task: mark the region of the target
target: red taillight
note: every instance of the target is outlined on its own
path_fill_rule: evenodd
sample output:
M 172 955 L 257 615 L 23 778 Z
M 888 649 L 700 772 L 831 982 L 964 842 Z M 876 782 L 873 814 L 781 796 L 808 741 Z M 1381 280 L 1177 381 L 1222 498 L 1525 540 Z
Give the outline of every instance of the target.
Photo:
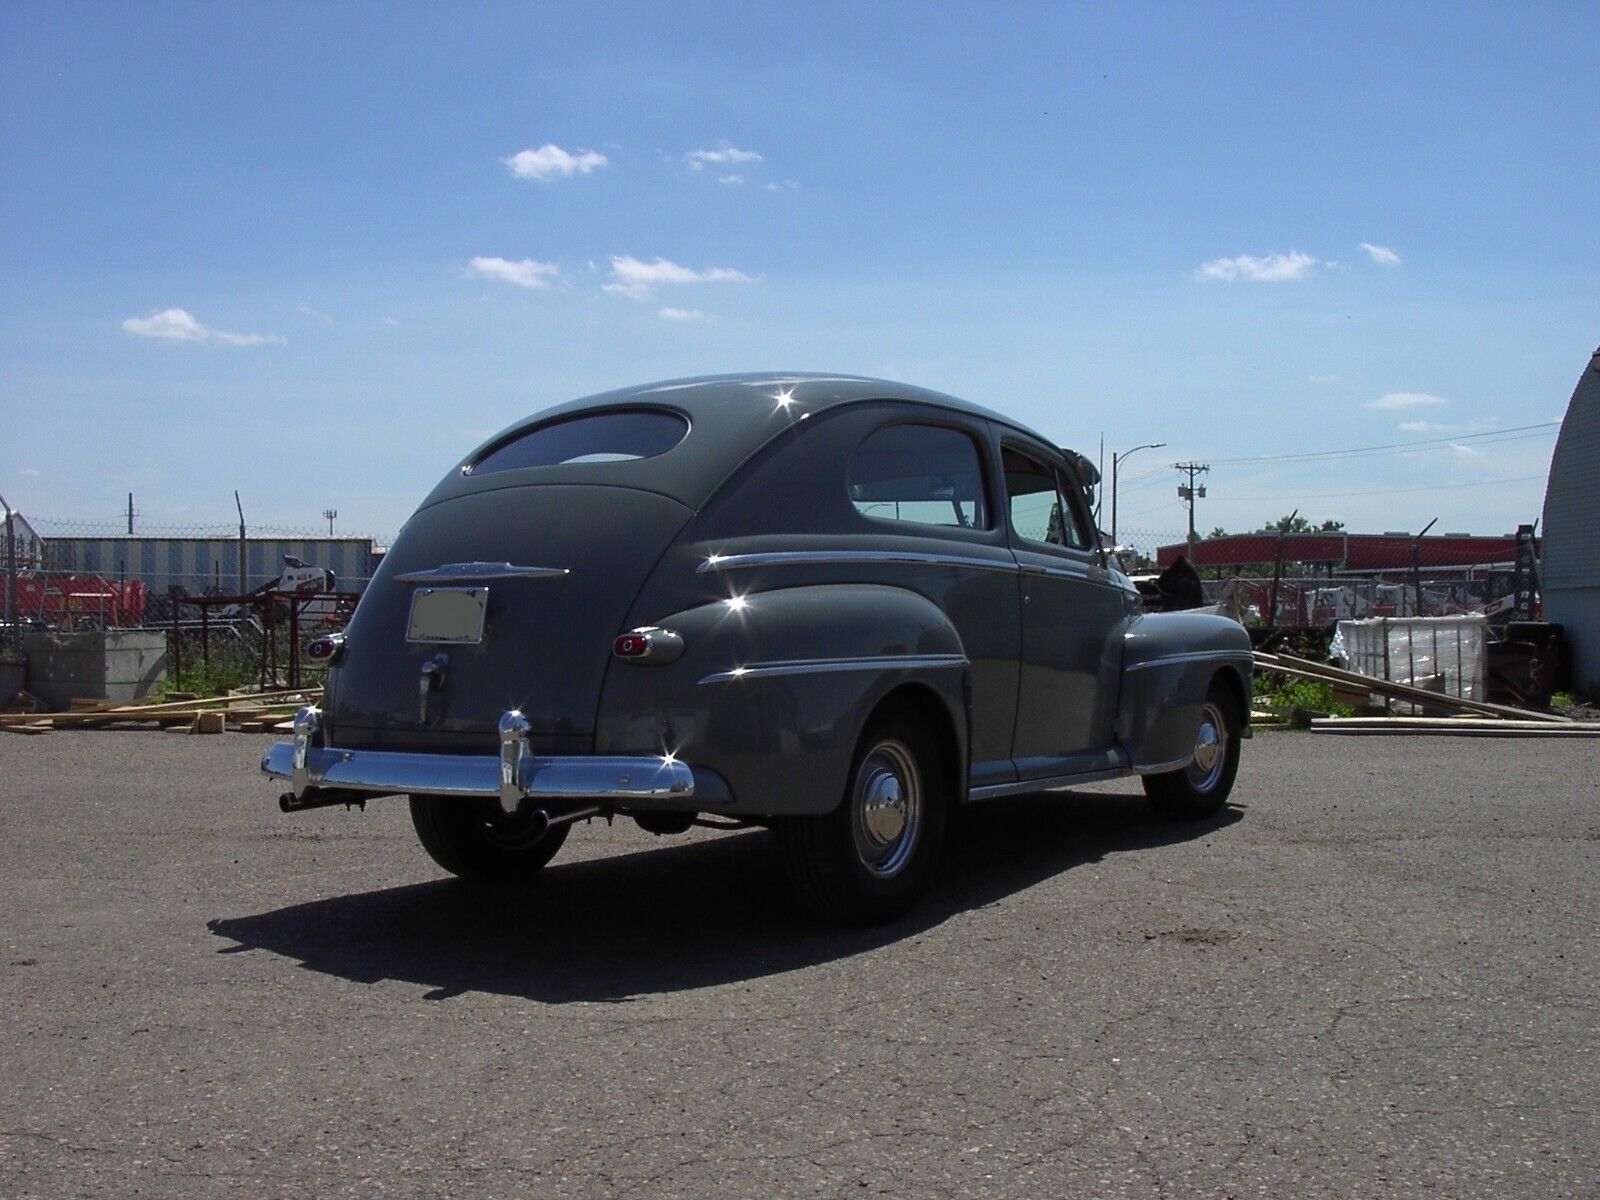
M 640 658 L 646 656 L 650 650 L 650 641 L 647 635 L 629 633 L 619 636 L 613 642 L 613 652 L 616 657 L 623 658 Z
M 316 663 L 329 664 L 338 657 L 344 643 L 343 634 L 328 634 L 313 639 L 306 647 L 307 658 Z
M 619 659 L 634 663 L 646 663 L 652 666 L 666 665 L 677 660 L 683 652 L 684 645 L 682 637 L 672 630 L 652 626 L 638 628 L 618 636 L 613 643 L 613 655 Z

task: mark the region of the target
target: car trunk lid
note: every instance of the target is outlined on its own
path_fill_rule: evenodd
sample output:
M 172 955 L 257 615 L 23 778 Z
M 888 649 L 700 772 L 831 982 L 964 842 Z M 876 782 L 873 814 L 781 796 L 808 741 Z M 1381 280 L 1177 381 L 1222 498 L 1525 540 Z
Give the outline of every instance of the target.
M 340 666 L 330 679 L 324 709 L 337 746 L 492 753 L 501 714 L 519 708 L 530 723 L 534 744 L 551 752 L 583 753 L 591 749 L 596 710 L 614 639 L 650 569 L 692 515 L 682 504 L 650 491 L 591 485 L 530 485 L 466 494 L 423 508 L 408 521 L 368 588 L 350 624 Z

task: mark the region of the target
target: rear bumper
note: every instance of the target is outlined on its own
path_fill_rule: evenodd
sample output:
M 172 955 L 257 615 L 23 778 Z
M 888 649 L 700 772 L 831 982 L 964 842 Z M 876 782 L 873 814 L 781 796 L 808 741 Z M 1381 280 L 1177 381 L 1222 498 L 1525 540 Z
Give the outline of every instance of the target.
M 270 777 L 288 780 L 295 800 L 307 800 L 321 793 L 378 795 L 399 793 L 494 798 L 510 809 L 523 799 L 608 801 L 625 806 L 630 802 L 691 801 L 695 795 L 695 775 L 687 765 L 669 756 L 580 756 L 538 757 L 529 752 L 527 721 L 516 710 L 503 714 L 499 726 L 501 754 L 472 756 L 344 749 L 315 745 L 321 722 L 319 709 L 308 706 L 295 715 L 293 741 L 274 743 L 262 756 L 261 771 Z

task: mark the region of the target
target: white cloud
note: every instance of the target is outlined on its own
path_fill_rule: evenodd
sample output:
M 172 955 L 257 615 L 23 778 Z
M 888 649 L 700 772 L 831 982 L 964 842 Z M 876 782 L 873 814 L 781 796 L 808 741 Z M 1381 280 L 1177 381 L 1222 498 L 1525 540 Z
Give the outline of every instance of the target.
M 1450 450 L 1457 456 L 1463 458 L 1479 458 L 1483 457 L 1483 451 L 1471 446 L 1458 443 L 1450 443 Z
M 281 344 L 284 340 L 281 336 L 231 332 L 208 328 L 181 307 L 158 311 L 145 318 L 128 318 L 121 323 L 121 328 L 131 334 L 152 339 L 181 342 L 198 342 L 213 341 L 235 346 L 246 346 L 273 343 Z
M 694 150 L 685 155 L 685 159 L 694 170 L 702 170 L 706 165 L 731 166 L 743 163 L 763 162 L 762 154 L 737 148 L 723 141 L 717 149 Z
M 472 259 L 465 272 L 468 276 L 503 282 L 526 288 L 546 289 L 550 287 L 552 282 L 560 277 L 560 267 L 556 264 L 528 259 L 512 260 L 496 257 L 479 256 Z
M 1395 266 L 1401 262 L 1401 257 L 1397 252 L 1390 248 L 1365 242 L 1358 245 L 1369 257 L 1375 263 L 1386 266 Z
M 764 190 L 774 192 L 788 190 L 797 190 L 800 186 L 797 181 L 791 180 L 784 180 L 781 184 L 777 183 L 768 183 L 764 185 Z
M 24 478 L 36 479 L 42 477 L 42 472 L 36 468 L 28 467 L 22 469 L 21 473 Z
M 754 283 L 754 277 L 730 268 L 718 267 L 696 270 L 659 257 L 650 262 L 623 255 L 612 255 L 611 259 L 612 281 L 603 285 L 603 290 L 638 300 L 649 298 L 657 286 L 715 282 Z
M 1399 431 L 1410 433 L 1446 433 L 1460 430 L 1460 426 L 1416 420 L 1399 422 L 1397 426 Z
M 718 176 L 718 182 L 724 184 L 742 184 L 744 180 L 742 175 L 735 173 Z
M 1372 400 L 1365 402 L 1364 407 L 1368 409 L 1385 411 L 1424 407 L 1436 407 L 1445 405 L 1449 402 L 1445 398 L 1430 394 L 1406 392 L 1391 392 Z
M 554 144 L 547 144 L 537 148 L 526 149 L 502 160 L 515 177 L 545 181 L 587 174 L 608 164 L 608 159 L 600 153 L 590 150 L 580 150 L 575 155 Z
M 380 319 L 380 324 L 389 328 L 398 328 L 400 325 L 400 321 L 392 316 L 385 316 Z
M 664 319 L 678 321 L 685 321 L 702 320 L 706 318 L 706 314 L 702 311 L 697 309 L 684 309 L 669 306 L 660 309 L 658 315 Z
M 305 315 L 319 320 L 328 324 L 332 324 L 333 320 L 330 315 L 317 309 L 311 305 L 302 303 L 298 307 L 299 311 Z
M 1196 270 L 1195 279 L 1203 281 L 1210 280 L 1264 282 L 1296 281 L 1305 278 L 1322 260 L 1297 250 L 1292 250 L 1286 254 L 1277 254 L 1264 257 L 1241 255 L 1231 258 L 1220 258 L 1209 261 Z

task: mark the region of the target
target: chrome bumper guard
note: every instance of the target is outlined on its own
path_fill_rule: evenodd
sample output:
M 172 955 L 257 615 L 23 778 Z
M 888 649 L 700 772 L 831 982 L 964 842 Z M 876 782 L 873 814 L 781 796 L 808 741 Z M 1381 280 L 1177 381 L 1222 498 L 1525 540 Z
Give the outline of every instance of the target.
M 530 753 L 528 720 L 516 709 L 504 714 L 499 722 L 500 756 L 472 756 L 327 748 L 314 744 L 322 723 L 317 707 L 304 707 L 293 718 L 293 741 L 276 743 L 264 753 L 260 769 L 268 776 L 289 780 L 296 800 L 322 790 L 377 794 L 403 793 L 494 798 L 510 809 L 522 799 L 636 800 L 693 795 L 693 774 L 686 764 L 666 756 L 580 756 L 540 757 Z

